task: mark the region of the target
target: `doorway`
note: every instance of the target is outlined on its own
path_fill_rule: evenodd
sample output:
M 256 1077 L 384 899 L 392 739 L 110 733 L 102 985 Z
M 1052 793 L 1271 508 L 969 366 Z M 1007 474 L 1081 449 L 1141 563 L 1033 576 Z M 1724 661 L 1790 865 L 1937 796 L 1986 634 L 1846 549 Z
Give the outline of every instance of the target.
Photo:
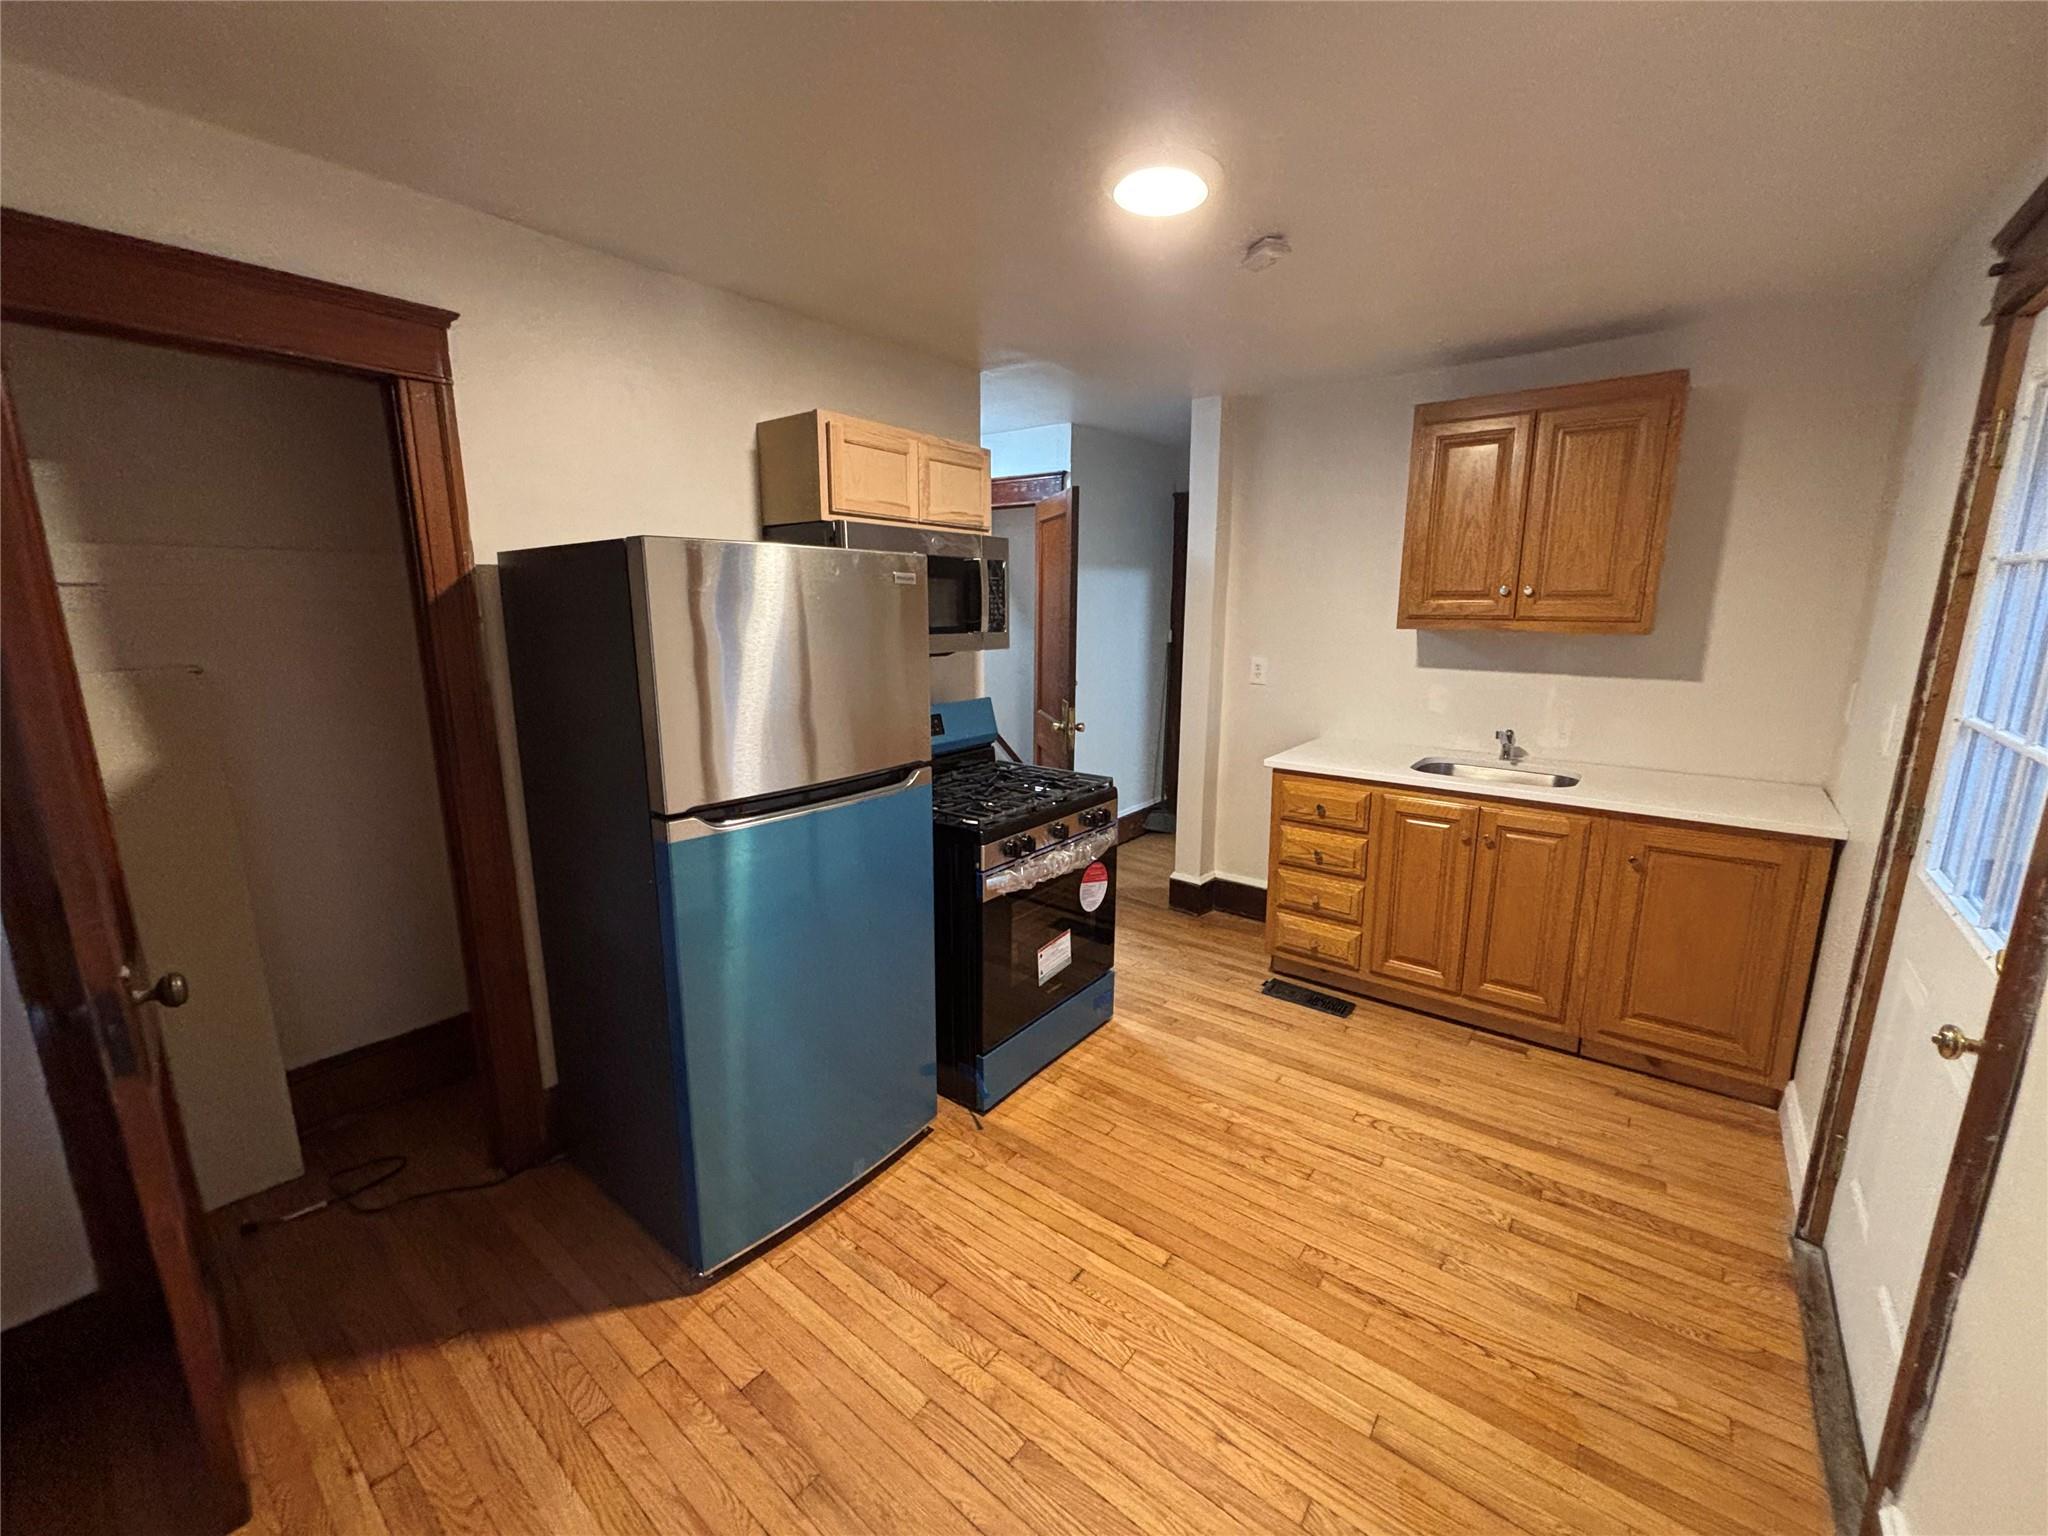
M 300 1134 L 390 1098 L 435 1087 L 471 1066 L 461 945 L 410 596 L 402 492 L 394 474 L 384 394 L 371 380 L 22 325 L 6 326 L 5 358 L 114 831 L 145 948 L 186 978 L 188 999 L 164 1018 L 165 1041 L 202 1207 L 211 1210 L 298 1176 Z

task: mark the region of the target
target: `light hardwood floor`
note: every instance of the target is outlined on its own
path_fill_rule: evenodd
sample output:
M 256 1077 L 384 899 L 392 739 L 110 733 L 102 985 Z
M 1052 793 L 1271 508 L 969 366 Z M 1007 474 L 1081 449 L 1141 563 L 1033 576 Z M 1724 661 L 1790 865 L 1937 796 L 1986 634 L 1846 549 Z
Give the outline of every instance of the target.
M 1365 1002 L 1345 1021 L 1265 999 L 1259 929 L 1226 916 L 1191 919 L 1164 908 L 1168 840 L 1150 837 L 1123 853 L 1116 1019 L 982 1121 L 948 1106 L 931 1137 L 834 1210 L 710 1289 L 687 1295 L 674 1263 L 564 1164 L 488 1192 L 416 1204 L 371 1220 L 342 1213 L 221 1245 L 259 1531 L 437 1532 L 1076 1532 L 1818 1532 L 1828 1527 L 1784 1242 L 1788 1203 L 1776 1124 L 1766 1111 Z M 373 1119 L 311 1150 L 327 1167 L 397 1145 L 416 1154 L 409 1185 L 475 1175 L 470 1132 L 448 1095 Z

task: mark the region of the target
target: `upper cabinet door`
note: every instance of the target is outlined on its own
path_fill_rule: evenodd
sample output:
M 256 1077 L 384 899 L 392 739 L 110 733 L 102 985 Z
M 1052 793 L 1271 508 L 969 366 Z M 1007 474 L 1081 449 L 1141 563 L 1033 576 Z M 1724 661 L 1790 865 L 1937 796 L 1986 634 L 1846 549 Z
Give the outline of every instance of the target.
M 835 515 L 918 521 L 917 439 L 906 432 L 880 425 L 831 418 L 826 424 L 829 508 Z
M 1661 554 L 1666 498 L 1663 493 L 1676 403 L 1670 394 L 1658 393 L 1541 412 L 1537 416 L 1515 606 L 1516 618 L 1617 626 L 1647 625 L 1654 599 L 1654 568 Z
M 1480 814 L 1463 982 L 1464 995 L 1477 1002 L 1508 1008 L 1563 1028 L 1591 824 L 1587 817 L 1516 807 L 1486 806 Z
M 986 449 L 953 443 L 921 440 L 918 445 L 919 477 L 924 521 L 985 531 L 991 526 L 990 457 Z
M 1400 624 L 1501 619 L 1512 617 L 1532 416 L 1526 413 L 1444 421 L 1432 419 L 1430 406 L 1418 411 L 1412 448 L 1408 512 L 1403 556 Z
M 1459 989 L 1464 955 L 1474 832 L 1479 808 L 1472 803 L 1417 795 L 1380 793 L 1371 842 L 1372 875 L 1371 920 L 1367 967 L 1372 975 L 1406 986 L 1453 992 Z

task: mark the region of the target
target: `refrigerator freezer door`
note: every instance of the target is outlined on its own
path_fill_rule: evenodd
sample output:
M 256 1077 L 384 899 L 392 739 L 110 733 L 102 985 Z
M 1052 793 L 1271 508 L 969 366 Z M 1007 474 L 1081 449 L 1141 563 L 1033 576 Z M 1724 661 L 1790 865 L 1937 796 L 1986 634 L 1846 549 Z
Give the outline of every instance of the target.
M 804 1216 L 868 1172 L 930 1123 L 936 1111 L 931 815 L 928 775 L 911 785 L 691 835 L 674 828 L 656 848 L 665 945 L 670 967 L 670 1017 L 692 1206 L 692 1263 L 700 1272 L 715 1269 Z
M 930 757 L 925 561 L 911 554 L 689 539 L 643 538 L 628 542 L 652 810 L 660 816 L 852 778 Z

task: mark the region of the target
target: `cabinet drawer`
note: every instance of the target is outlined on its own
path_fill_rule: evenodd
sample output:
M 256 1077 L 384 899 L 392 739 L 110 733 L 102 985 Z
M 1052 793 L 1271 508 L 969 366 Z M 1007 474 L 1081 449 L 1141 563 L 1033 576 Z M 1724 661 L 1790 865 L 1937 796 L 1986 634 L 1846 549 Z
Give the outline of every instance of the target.
M 1275 791 L 1279 816 L 1283 820 L 1361 831 L 1367 829 L 1370 793 L 1365 786 L 1342 781 L 1282 776 L 1276 780 Z
M 1360 876 L 1364 871 L 1365 836 L 1282 822 L 1277 832 L 1277 863 L 1284 865 L 1329 874 Z
M 1362 955 L 1363 937 L 1361 929 L 1343 927 L 1287 911 L 1275 914 L 1273 929 L 1273 948 L 1325 966 L 1356 971 Z
M 1282 910 L 1303 913 L 1331 922 L 1358 924 L 1362 922 L 1365 886 L 1360 882 L 1286 870 L 1276 871 L 1270 899 Z

